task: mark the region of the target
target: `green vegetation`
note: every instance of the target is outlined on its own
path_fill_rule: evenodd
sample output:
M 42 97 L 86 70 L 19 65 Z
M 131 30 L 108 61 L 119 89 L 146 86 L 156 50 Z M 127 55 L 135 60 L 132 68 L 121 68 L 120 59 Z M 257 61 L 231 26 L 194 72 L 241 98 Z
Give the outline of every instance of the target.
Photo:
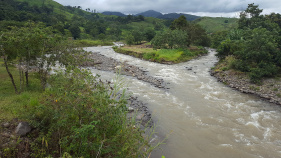
M 114 47 L 114 51 L 121 53 L 130 55 L 147 60 L 162 63 L 177 63 L 189 60 L 193 58 L 206 53 L 207 51 L 201 47 L 210 45 L 210 40 L 205 31 L 199 25 L 191 23 L 187 21 L 185 16 L 181 15 L 178 19 L 176 19 L 172 22 L 169 29 L 165 29 L 161 31 L 156 31 L 150 28 L 140 29 L 137 31 L 128 32 L 126 35 L 126 43 L 130 46 L 128 47 L 120 47 L 122 48 Z M 135 46 L 130 47 L 131 45 L 136 44 L 141 44 L 142 40 L 150 41 L 151 45 L 146 43 L 141 45 Z M 190 48 L 188 47 L 192 44 L 194 47 Z
M 117 48 L 119 47 L 113 47 L 116 52 L 124 54 L 129 55 L 151 61 L 161 63 L 167 63 L 171 64 L 183 62 L 190 60 L 198 56 L 206 54 L 207 52 L 204 48 L 200 47 L 193 46 L 188 48 L 189 49 L 162 49 L 144 48 L 140 48 L 140 46 L 137 45 L 133 46 L 128 46 Z M 145 47 L 145 43 L 143 46 Z
M 21 27 L 11 27 L 10 29 L 0 33 L 0 55 L 2 60 L 0 67 L 0 111 L 0 122 L 5 121 L 10 121 L 14 118 L 29 122 L 37 131 L 28 135 L 31 141 L 22 142 L 30 149 L 30 157 L 62 157 L 66 155 L 76 157 L 147 157 L 159 144 L 151 145 L 149 142 L 153 128 L 147 136 L 142 129 L 138 126 L 134 118 L 130 119 L 127 118 L 127 98 L 126 91 L 118 87 L 119 83 L 114 83 L 115 85 L 104 83 L 96 76 L 95 77 L 89 72 L 78 67 L 83 62 L 87 60 L 88 53 L 80 50 L 76 47 L 87 44 L 94 44 L 89 41 L 77 40 L 73 41 L 64 38 L 51 27 L 47 27 L 42 23 L 27 22 Z M 10 147 L 0 147 L 0 157 L 16 157 L 21 151 L 20 146 L 16 146 Z M 52 75 L 50 73 L 54 68 L 60 66 L 64 68 Z
M 40 87 L 40 81 L 37 77 L 36 73 L 32 73 L 30 79 L 30 85 L 25 91 L 18 95 L 14 93 L 13 88 L 4 67 L 1 62 L 0 71 L 1 78 L 0 101 L 0 120 L 9 120 L 15 118 L 28 121 L 33 125 L 33 127 L 40 131 L 39 135 L 28 135 L 35 141 L 31 142 L 31 157 L 48 157 L 46 156 L 59 157 L 66 154 L 78 157 L 91 157 L 99 155 L 99 157 L 145 157 L 155 148 L 148 144 L 149 136 L 144 136 L 134 120 L 127 120 L 126 97 L 123 92 L 120 100 L 113 99 L 117 96 L 115 89 L 111 90 L 110 85 L 100 82 L 98 77 L 91 76 L 88 72 L 75 69 L 69 73 L 60 73 L 53 75 L 48 79 L 49 87 L 44 92 Z M 19 81 L 19 76 L 16 68 L 11 67 L 11 73 L 15 75 L 15 80 Z M 18 151 L 14 148 L 12 153 L 10 153 L 10 157 L 15 157 Z M 0 148 L 0 150 L 7 154 L 8 150 Z
M 238 26 L 237 22 L 238 20 L 237 18 L 233 18 L 215 17 L 216 18 L 208 17 L 204 17 L 197 19 L 192 22 L 198 24 L 205 29 L 207 33 L 215 33 L 221 31 L 228 31 L 232 29 L 237 28 Z
M 273 77 L 279 74 L 281 66 L 281 54 L 280 50 L 281 46 L 280 38 L 281 28 L 281 15 L 279 14 L 272 13 L 269 15 L 261 15 L 262 9 L 258 9 L 258 5 L 249 4 L 247 9 L 240 13 L 240 18 L 238 22 L 238 28 L 233 29 L 227 32 L 221 32 L 213 35 L 213 39 L 212 46 L 216 47 L 218 52 L 217 56 L 218 56 L 221 61 L 227 61 L 228 56 L 232 56 L 231 68 L 248 74 L 250 78 L 253 83 L 261 83 L 261 80 L 266 77 Z

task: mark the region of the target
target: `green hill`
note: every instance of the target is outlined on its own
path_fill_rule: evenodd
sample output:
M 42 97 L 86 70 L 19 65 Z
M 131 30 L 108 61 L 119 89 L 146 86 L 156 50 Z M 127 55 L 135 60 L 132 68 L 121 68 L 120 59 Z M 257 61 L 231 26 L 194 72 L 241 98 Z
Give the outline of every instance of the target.
M 238 24 L 237 23 L 238 19 L 237 18 L 233 18 L 215 17 L 203 17 L 198 19 L 197 19 L 193 21 L 193 22 L 198 24 L 202 26 L 208 33 L 213 33 L 218 31 L 222 31 L 229 30 L 233 28 L 237 28 Z

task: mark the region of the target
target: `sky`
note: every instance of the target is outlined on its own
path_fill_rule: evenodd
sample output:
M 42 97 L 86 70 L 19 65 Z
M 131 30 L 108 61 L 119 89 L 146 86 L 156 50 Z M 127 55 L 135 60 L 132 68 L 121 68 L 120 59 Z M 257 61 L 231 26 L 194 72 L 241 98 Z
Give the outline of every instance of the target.
M 109 11 L 116 11 L 121 12 L 127 14 L 134 14 L 149 10 L 153 10 L 158 11 L 162 13 L 186 13 L 200 16 L 223 17 L 238 17 L 240 11 L 245 10 L 250 3 L 258 4 L 260 9 L 263 9 L 263 14 L 269 14 L 273 12 L 277 13 L 281 13 L 281 0 L 219 0 L 53 0 L 63 5 L 80 6 L 84 9 L 89 8 L 98 12 Z

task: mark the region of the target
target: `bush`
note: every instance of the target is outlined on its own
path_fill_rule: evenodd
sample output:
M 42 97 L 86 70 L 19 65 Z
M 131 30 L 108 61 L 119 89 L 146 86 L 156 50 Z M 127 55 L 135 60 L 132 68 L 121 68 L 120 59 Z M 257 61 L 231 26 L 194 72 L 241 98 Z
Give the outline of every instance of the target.
M 272 62 L 271 64 L 267 63 L 261 62 L 258 66 L 257 68 L 251 68 L 250 77 L 251 81 L 255 83 L 259 83 L 263 77 L 272 77 L 277 74 L 278 70 L 278 69 Z
M 148 143 L 149 139 L 145 139 L 142 135 L 143 131 L 136 127 L 134 120 L 127 120 L 127 113 L 125 92 L 117 93 L 119 89 L 114 86 L 113 90 L 110 90 L 112 86 L 99 81 L 97 77 L 93 77 L 89 72 L 77 69 L 74 69 L 71 73 L 59 74 L 51 76 L 49 84 L 52 86 L 41 96 L 31 100 L 23 112 L 21 117 L 30 120 L 33 126 L 37 128 L 41 131 L 40 137 L 37 138 L 32 146 L 33 152 L 33 157 L 45 157 L 51 155 L 55 157 L 60 157 L 64 152 L 76 157 L 145 157 L 152 149 Z M 118 100 L 114 99 L 118 96 Z
M 222 42 L 221 43 L 218 47 L 217 51 L 218 53 L 216 55 L 218 58 L 223 59 L 227 56 L 232 55 L 237 51 L 239 51 L 241 48 L 241 42 L 237 41 L 233 41 L 229 39 L 226 40 Z

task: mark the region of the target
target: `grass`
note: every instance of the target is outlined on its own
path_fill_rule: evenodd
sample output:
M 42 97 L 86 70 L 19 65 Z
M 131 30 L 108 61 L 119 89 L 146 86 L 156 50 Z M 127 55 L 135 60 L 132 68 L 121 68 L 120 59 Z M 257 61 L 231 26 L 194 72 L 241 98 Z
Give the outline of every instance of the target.
M 114 47 L 114 49 L 116 52 L 124 54 L 129 55 L 147 60 L 160 63 L 164 63 L 173 64 L 187 61 L 199 56 L 203 54 L 206 54 L 207 52 L 204 48 L 200 48 L 195 46 L 191 46 L 190 48 L 186 49 L 159 49 L 147 48 L 147 43 L 140 45 L 129 46 L 125 46 L 120 48 Z
M 6 71 L 5 67 L 3 66 L 3 62 L 0 62 L 0 114 L 0 119 L 3 120 L 10 120 L 18 117 L 18 109 L 24 108 L 30 101 L 31 96 L 32 97 L 39 96 L 41 93 L 40 86 L 40 82 L 35 76 L 35 74 L 30 74 L 30 87 L 26 88 L 24 92 L 19 95 L 15 94 L 15 92 L 10 79 L 7 72 Z M 10 70 L 14 77 L 17 86 L 19 87 L 19 74 L 16 68 L 14 67 L 10 67 Z

